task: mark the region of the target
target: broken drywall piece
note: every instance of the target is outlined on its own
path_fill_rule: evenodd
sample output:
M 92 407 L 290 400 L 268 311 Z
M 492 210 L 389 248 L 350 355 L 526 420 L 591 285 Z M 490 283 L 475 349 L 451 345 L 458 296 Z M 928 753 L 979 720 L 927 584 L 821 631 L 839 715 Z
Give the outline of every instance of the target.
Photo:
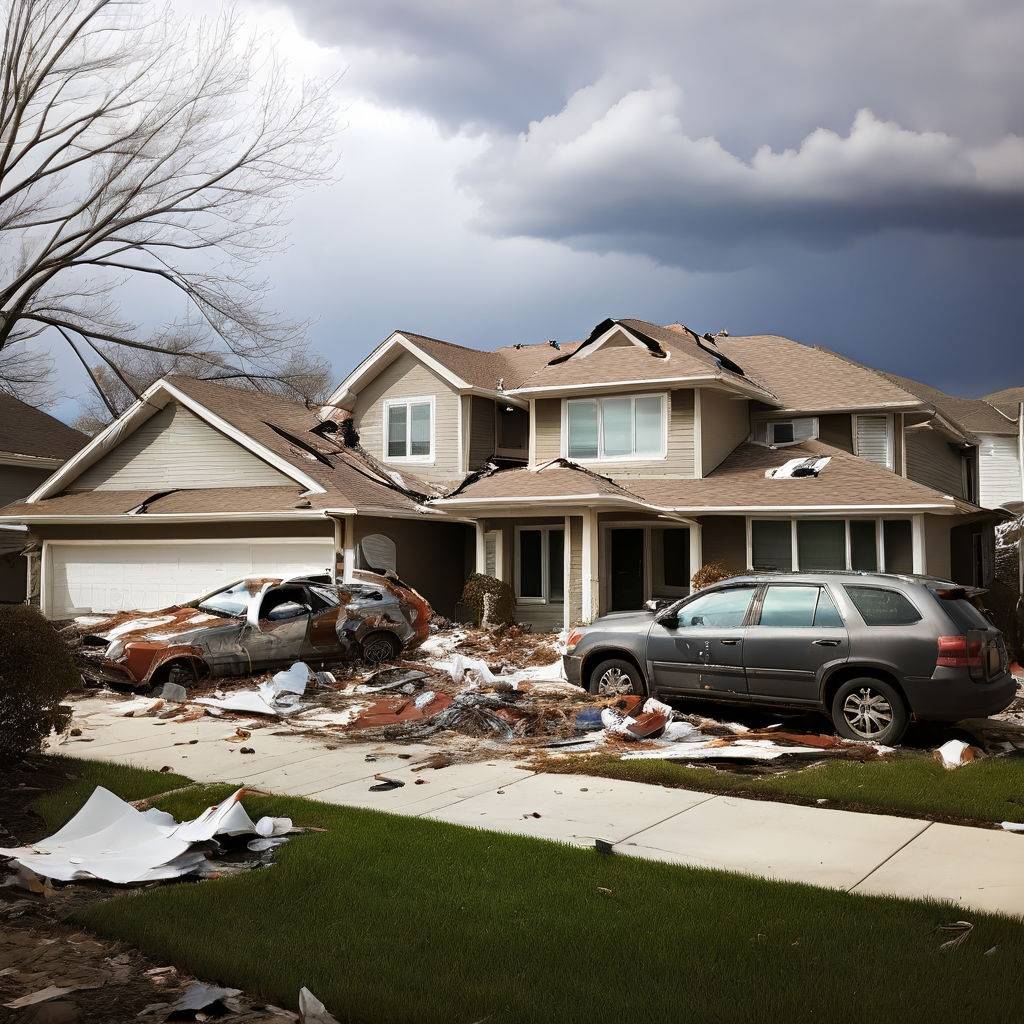
M 486 663 L 480 659 L 465 658 L 457 653 L 452 659 L 449 671 L 454 682 L 458 683 L 463 682 L 466 675 L 471 674 L 477 678 L 470 680 L 470 685 L 491 684 L 496 682 L 497 678 Z
M 933 756 L 942 763 L 945 768 L 954 769 L 984 756 L 981 750 L 961 740 L 954 739 L 948 741 L 937 749 Z
M 219 804 L 209 808 L 192 821 L 177 823 L 170 814 L 154 808 L 141 812 L 102 787 L 97 787 L 78 813 L 57 833 L 30 846 L 0 850 L 0 854 L 45 878 L 68 881 L 84 878 L 100 879 L 120 885 L 180 877 L 197 872 L 206 862 L 205 845 L 218 836 L 258 835 L 256 827 L 240 802 L 242 788 Z M 274 824 L 263 827 L 278 836 L 284 819 L 267 819 Z
M 1001 823 L 1001 828 L 1006 831 L 1013 833 L 1024 834 L 1024 823 L 1023 823 L 1005 821 Z
M 781 466 L 765 470 L 766 479 L 784 479 L 806 477 L 817 477 L 829 463 L 831 457 L 826 456 L 822 457 L 800 457 L 789 460 Z
M 338 1024 L 337 1019 L 329 1013 L 323 1003 L 304 986 L 300 991 L 298 1000 L 300 1024 Z

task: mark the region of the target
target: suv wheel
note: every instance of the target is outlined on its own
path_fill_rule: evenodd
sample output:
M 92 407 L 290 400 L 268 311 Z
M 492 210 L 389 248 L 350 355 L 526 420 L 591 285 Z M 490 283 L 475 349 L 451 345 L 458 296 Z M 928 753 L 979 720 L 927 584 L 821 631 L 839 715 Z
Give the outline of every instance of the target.
M 610 697 L 628 694 L 645 695 L 645 688 L 641 674 L 635 665 L 623 659 L 608 659 L 598 664 L 590 674 L 588 688 L 590 693 L 601 696 Z
M 835 728 L 840 735 L 850 739 L 875 742 L 890 745 L 898 742 L 906 730 L 908 722 L 907 710 L 902 698 L 895 688 L 880 679 L 866 677 L 849 680 L 840 686 L 832 700 L 831 715 Z

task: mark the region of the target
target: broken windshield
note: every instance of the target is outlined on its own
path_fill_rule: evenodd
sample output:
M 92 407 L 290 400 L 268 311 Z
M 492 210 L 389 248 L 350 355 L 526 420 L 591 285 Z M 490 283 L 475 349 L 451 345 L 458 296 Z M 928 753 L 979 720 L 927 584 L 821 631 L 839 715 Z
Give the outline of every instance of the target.
M 198 606 L 200 610 L 210 613 L 232 617 L 245 617 L 251 597 L 248 581 L 241 581 L 221 591 L 215 593 L 202 600 Z

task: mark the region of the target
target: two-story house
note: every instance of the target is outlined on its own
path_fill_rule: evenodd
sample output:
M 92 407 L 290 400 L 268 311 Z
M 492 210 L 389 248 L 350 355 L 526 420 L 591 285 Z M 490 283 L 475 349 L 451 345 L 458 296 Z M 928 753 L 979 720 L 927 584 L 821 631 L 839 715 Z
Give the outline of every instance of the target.
M 580 343 L 515 345 L 487 352 L 406 332 L 392 334 L 351 372 L 322 411 L 218 384 L 174 378 L 164 381 L 28 498 L 0 518 L 29 524 L 43 547 L 42 605 L 51 614 L 168 604 L 249 572 L 392 567 L 444 611 L 451 612 L 467 573 L 477 570 L 501 577 L 515 589 L 517 617 L 537 629 L 557 629 L 611 610 L 637 608 L 649 597 L 685 595 L 697 568 L 714 561 L 730 568 L 848 568 L 927 572 L 974 582 L 990 571 L 994 514 L 978 505 L 985 479 L 982 437 L 920 385 L 875 371 L 831 352 L 777 337 L 698 336 L 684 325 L 604 320 Z

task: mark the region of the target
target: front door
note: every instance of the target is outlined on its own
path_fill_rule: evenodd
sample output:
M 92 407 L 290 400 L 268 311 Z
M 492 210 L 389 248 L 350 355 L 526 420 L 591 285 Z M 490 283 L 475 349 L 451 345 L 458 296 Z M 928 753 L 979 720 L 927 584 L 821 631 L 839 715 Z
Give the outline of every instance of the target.
M 759 613 L 747 630 L 744 645 L 744 662 L 750 695 L 799 700 L 816 701 L 819 696 L 818 676 L 824 665 L 848 660 L 849 654 L 849 638 L 843 621 L 826 588 L 818 585 L 774 583 L 765 588 Z
M 611 611 L 641 609 L 644 603 L 644 530 L 633 528 L 615 528 L 610 531 Z
M 675 624 L 656 621 L 648 636 L 647 658 L 650 674 L 659 690 L 702 693 L 715 692 L 745 695 L 747 691 L 744 669 L 743 652 L 748 611 L 757 588 L 753 585 L 735 585 L 700 594 L 681 606 Z

